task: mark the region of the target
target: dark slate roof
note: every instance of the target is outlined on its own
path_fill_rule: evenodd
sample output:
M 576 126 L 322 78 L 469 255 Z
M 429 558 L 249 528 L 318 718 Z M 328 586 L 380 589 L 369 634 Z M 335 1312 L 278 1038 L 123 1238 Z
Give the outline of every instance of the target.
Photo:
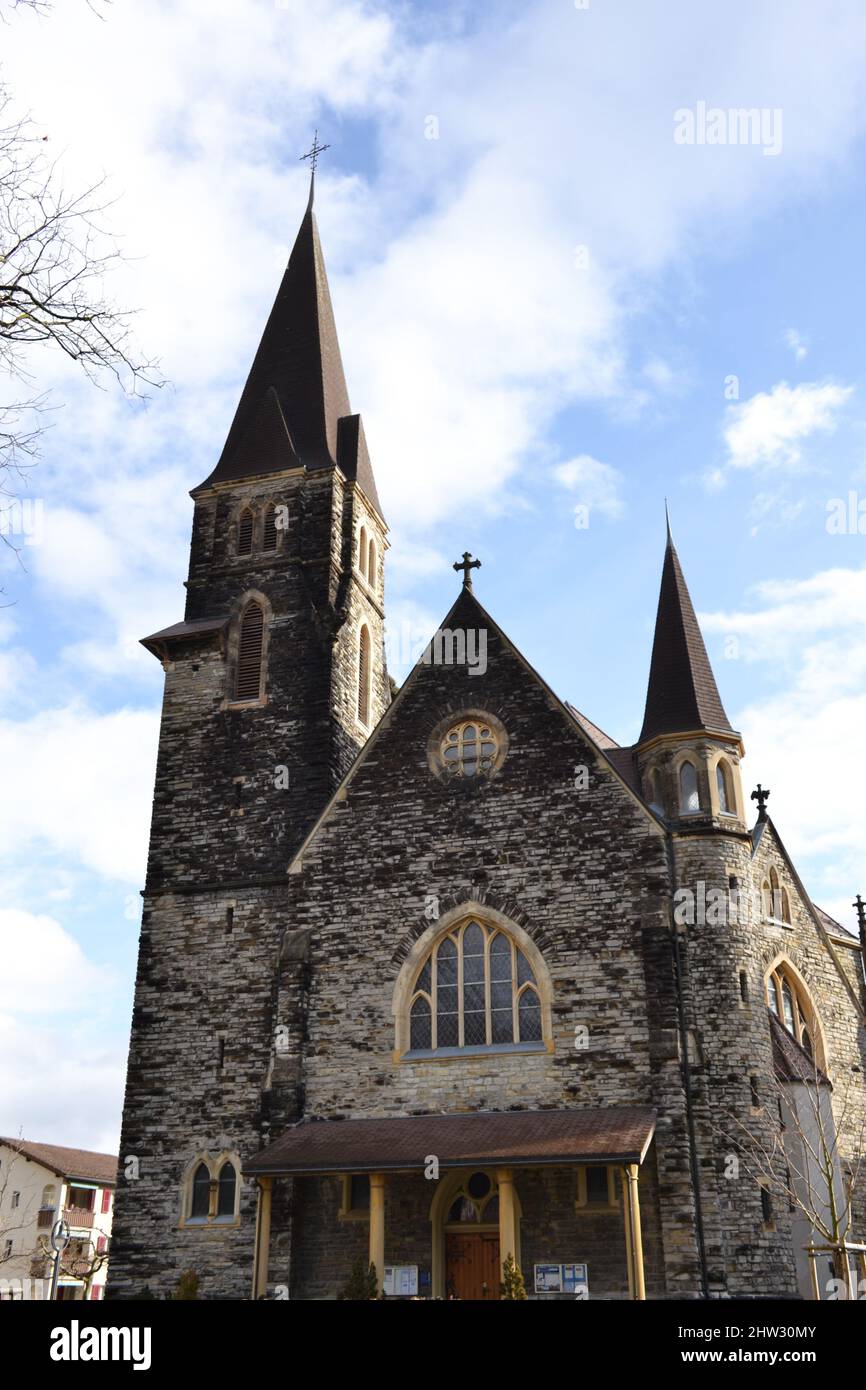
M 639 739 L 639 744 L 659 734 L 681 732 L 700 729 L 734 733 L 724 710 L 676 550 L 669 536 L 663 567 L 643 727 Z
M 375 507 L 382 513 L 358 416 L 352 415 L 336 330 L 325 265 L 314 211 L 312 185 L 310 200 L 217 466 L 202 486 L 274 472 L 301 465 L 308 469 L 332 468 L 339 462 L 349 478 L 356 479 Z
M 768 1010 L 770 1025 L 774 1069 L 776 1077 L 781 1081 L 808 1082 L 829 1085 L 829 1080 L 808 1054 L 786 1029 L 772 1011 Z
M 116 1182 L 118 1163 L 118 1156 L 54 1145 L 32 1142 L 0 1136 L 0 1143 L 8 1145 L 22 1154 L 42 1164 L 64 1178 L 77 1179 L 113 1186 Z
M 244 1165 L 244 1174 L 266 1174 L 423 1169 L 427 1155 L 436 1153 L 441 1168 L 449 1168 L 478 1163 L 504 1163 L 526 1165 L 582 1162 L 641 1162 L 655 1130 L 655 1111 L 647 1107 L 540 1111 L 481 1112 L 462 1114 L 299 1122 Z
M 160 655 L 159 648 L 180 641 L 192 639 L 198 636 L 220 631 L 226 626 L 229 620 L 228 614 L 214 617 L 187 621 L 181 621 L 140 640 L 141 644 L 156 655 Z
M 573 716 L 589 735 L 596 745 L 605 751 L 619 747 L 615 741 L 568 701 L 565 706 Z

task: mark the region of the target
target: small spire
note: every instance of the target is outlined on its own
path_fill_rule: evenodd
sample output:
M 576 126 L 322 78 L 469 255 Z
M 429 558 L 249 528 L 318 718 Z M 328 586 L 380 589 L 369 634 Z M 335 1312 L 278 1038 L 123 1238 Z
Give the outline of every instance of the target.
M 691 732 L 701 729 L 714 732 L 734 733 L 721 700 L 677 553 L 668 531 L 668 538 L 663 565 L 643 726 L 638 742 L 642 743 L 661 734 Z
M 666 524 L 667 542 L 668 546 L 672 546 L 673 542 L 671 528 L 668 500 L 669 499 L 665 498 L 665 514 Z
M 456 571 L 463 570 L 463 588 L 472 591 L 471 569 L 481 568 L 481 561 L 472 557 L 469 551 L 463 553 L 463 557 L 461 562 L 455 562 L 452 568 Z

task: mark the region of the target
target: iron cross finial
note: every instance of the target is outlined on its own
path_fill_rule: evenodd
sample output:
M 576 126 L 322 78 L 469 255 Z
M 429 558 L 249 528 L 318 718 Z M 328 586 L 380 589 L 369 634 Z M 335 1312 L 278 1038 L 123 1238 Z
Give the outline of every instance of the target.
M 756 789 L 751 792 L 751 799 L 757 801 L 758 805 L 758 819 L 762 821 L 767 819 L 766 803 L 770 793 L 769 789 L 763 789 L 761 784 L 759 783 Z
M 863 901 L 862 897 L 859 893 L 853 905 L 857 912 L 858 920 L 861 934 L 866 940 L 866 902 Z
M 463 553 L 463 557 L 461 562 L 456 562 L 452 565 L 455 571 L 463 571 L 463 588 L 472 591 L 471 569 L 481 568 L 481 561 L 477 559 L 473 559 L 469 551 Z
M 308 152 L 300 157 L 300 161 L 309 160 L 311 171 L 315 173 L 318 161 L 319 155 L 330 147 L 329 143 L 320 145 L 318 142 L 318 132 L 316 128 L 314 132 L 314 137 L 311 148 Z

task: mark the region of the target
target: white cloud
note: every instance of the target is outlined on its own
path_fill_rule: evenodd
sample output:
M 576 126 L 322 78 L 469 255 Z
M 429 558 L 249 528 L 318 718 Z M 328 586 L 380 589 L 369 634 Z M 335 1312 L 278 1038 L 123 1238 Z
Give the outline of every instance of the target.
M 45 850 L 86 866 L 107 878 L 140 888 L 144 874 L 158 726 L 158 712 L 123 709 L 103 715 L 83 708 L 70 707 L 36 714 L 27 721 L 0 720 L 0 764 L 3 768 L 4 794 L 0 801 L 0 858 L 18 861 L 25 853 Z
M 587 455 L 582 455 L 555 466 L 553 473 L 556 480 L 574 494 L 579 503 L 599 512 L 610 519 L 616 519 L 622 515 L 624 508 L 622 493 L 625 479 L 618 470 Z
M 817 432 L 830 433 L 836 428 L 839 412 L 854 390 L 849 386 L 810 383 L 792 387 L 781 381 L 768 392 L 760 392 L 745 402 L 728 407 L 724 437 L 728 452 L 726 462 L 729 467 L 740 469 L 767 467 L 795 469 L 801 465 L 803 457 L 802 443 Z
M 808 344 L 796 329 L 791 328 L 786 331 L 785 340 L 788 346 L 792 351 L 797 362 L 802 361 L 808 354 Z
M 743 660 L 766 663 L 772 677 L 765 697 L 750 703 L 735 716 L 748 749 L 747 775 L 771 787 L 770 811 L 814 898 L 820 903 L 825 892 L 839 907 L 838 885 L 849 883 L 851 900 L 862 888 L 863 846 L 866 841 L 866 745 L 857 733 L 866 726 L 866 568 L 823 570 L 809 579 L 768 581 L 754 588 L 754 607 L 749 610 L 699 615 L 704 631 L 737 636 Z M 851 928 L 851 909 L 840 918 Z
M 54 918 L 11 908 L 0 908 L 0 958 L 4 962 L 0 978 L 0 1010 L 21 1013 L 41 1012 L 46 1006 L 46 993 L 50 994 L 52 1008 L 60 1010 L 79 1008 L 83 997 L 108 988 L 108 976 L 89 963 L 79 945 Z
M 0 1112 L 2 1132 L 41 1142 L 52 1142 L 109 1153 L 117 1151 L 125 1072 L 125 1048 L 104 1032 L 93 1007 L 74 1020 L 65 1015 L 58 1025 L 52 1018 L 53 998 L 43 1021 L 23 1020 L 0 1011 L 0 1049 L 5 1063 L 0 1071 Z M 57 993 L 63 982 L 49 977 L 47 982 Z

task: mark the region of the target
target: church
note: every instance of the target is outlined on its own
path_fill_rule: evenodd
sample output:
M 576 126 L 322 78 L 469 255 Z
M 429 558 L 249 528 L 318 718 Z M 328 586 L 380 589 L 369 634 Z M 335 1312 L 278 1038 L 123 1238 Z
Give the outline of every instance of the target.
M 108 1297 L 169 1296 L 193 1272 L 201 1299 L 338 1299 L 359 1269 L 388 1297 L 495 1301 L 507 1287 L 502 1268 L 513 1259 L 530 1299 L 816 1298 L 832 1268 L 816 1225 L 741 1141 L 772 1147 L 782 1131 L 791 1187 L 810 1177 L 792 1142 L 815 1103 L 838 1139 L 829 1205 L 844 1210 L 853 1268 L 865 1275 L 866 1198 L 852 1180 L 866 1119 L 863 904 L 859 939 L 813 904 L 759 790 L 742 781 L 743 741 L 726 714 L 670 531 L 666 542 L 642 730 L 635 746 L 622 747 L 548 686 L 480 602 L 481 578 L 471 554 L 455 564 L 455 602 L 400 689 L 388 678 L 384 644 L 387 529 L 360 416 L 351 409 L 311 193 L 308 205 L 220 458 L 196 489 L 184 619 L 142 640 L 166 672 L 124 1110 Z M 638 598 L 655 577 L 634 575 Z

